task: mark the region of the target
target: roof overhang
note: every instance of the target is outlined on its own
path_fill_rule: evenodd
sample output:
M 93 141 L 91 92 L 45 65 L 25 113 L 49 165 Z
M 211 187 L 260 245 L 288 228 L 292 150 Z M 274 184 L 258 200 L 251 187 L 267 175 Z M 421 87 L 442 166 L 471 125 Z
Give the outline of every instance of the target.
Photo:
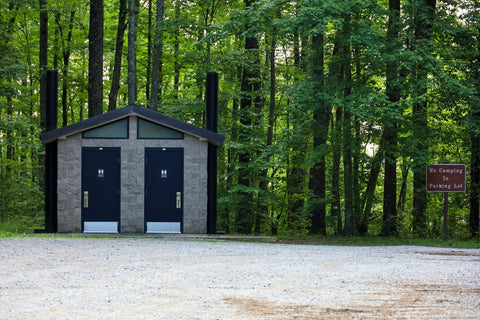
M 135 105 L 131 105 L 108 112 L 76 123 L 71 125 L 45 132 L 40 137 L 41 141 L 45 144 L 61 139 L 65 139 L 69 136 L 75 134 L 88 130 L 131 116 L 137 116 L 164 126 L 196 137 L 216 146 L 221 146 L 225 139 L 225 137 L 215 132 L 197 127 L 191 124 L 183 122 L 173 118 L 164 115 L 156 111 Z

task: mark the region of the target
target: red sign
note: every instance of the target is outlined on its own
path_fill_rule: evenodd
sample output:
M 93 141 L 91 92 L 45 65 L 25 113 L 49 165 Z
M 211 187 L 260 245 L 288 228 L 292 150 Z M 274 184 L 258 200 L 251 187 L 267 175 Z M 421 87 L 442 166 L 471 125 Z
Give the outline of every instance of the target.
M 432 192 L 464 192 L 466 185 L 466 164 L 435 164 L 427 166 L 427 191 Z

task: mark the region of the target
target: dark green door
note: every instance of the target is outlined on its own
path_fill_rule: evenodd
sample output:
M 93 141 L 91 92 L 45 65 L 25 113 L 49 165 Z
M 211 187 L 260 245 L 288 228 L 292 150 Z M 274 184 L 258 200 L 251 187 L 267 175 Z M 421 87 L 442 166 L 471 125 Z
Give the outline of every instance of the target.
M 183 148 L 145 148 L 145 229 L 147 233 L 181 233 L 183 229 Z
M 120 219 L 120 148 L 95 147 L 95 148 L 86 147 L 82 149 L 82 227 L 84 232 L 118 232 Z

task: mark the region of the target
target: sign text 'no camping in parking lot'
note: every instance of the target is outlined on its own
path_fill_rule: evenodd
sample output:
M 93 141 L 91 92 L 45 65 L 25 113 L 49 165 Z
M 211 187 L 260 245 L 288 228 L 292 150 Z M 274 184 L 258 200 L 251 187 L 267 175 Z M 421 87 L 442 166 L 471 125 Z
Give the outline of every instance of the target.
M 466 168 L 465 164 L 432 164 L 427 167 L 427 191 L 432 192 L 464 192 L 466 185 Z

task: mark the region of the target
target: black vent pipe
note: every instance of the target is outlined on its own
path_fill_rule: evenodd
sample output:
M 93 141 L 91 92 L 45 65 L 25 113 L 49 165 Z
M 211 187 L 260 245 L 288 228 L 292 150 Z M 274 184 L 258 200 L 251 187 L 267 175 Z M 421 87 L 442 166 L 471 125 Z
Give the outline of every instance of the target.
M 206 117 L 207 125 L 207 129 L 214 132 L 218 132 L 218 115 L 217 117 L 218 109 L 218 73 L 210 72 L 207 75 L 207 85 L 206 89 L 207 91 L 206 95 L 207 107 L 207 119 Z
M 208 145 L 207 186 L 207 234 L 216 234 L 217 214 L 217 146 L 210 144 Z M 207 75 L 206 97 L 207 113 L 206 121 L 207 123 L 207 129 L 214 132 L 217 132 L 218 120 L 218 73 L 210 72 Z
M 57 232 L 57 179 L 58 175 L 57 170 L 58 165 L 57 164 L 57 141 L 53 141 L 45 145 L 45 231 L 48 233 L 53 233 Z M 46 96 L 46 131 L 54 130 L 57 129 L 58 117 L 58 102 L 57 98 L 58 94 L 58 71 L 54 70 L 47 71 Z
M 57 98 L 58 94 L 58 70 L 47 70 L 46 87 L 46 131 L 57 129 L 58 121 L 58 102 Z

